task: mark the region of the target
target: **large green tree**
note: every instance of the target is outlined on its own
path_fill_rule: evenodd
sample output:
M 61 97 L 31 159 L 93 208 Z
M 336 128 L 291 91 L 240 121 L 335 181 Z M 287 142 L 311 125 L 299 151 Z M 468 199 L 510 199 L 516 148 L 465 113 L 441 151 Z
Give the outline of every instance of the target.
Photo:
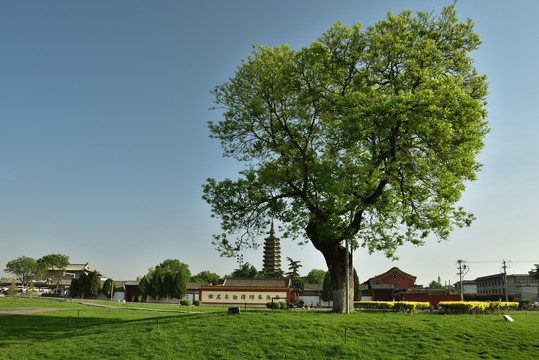
M 221 281 L 221 279 L 219 275 L 215 273 L 213 273 L 207 270 L 205 270 L 191 277 L 191 281 L 199 283 L 209 283 L 214 285 L 218 285 Z
M 173 281 L 171 291 L 171 297 L 178 299 L 182 299 L 187 293 L 186 284 L 186 280 L 181 272 L 177 272 L 173 274 Z
M 255 267 L 248 262 L 246 262 L 242 264 L 241 268 L 239 268 L 235 270 L 229 275 L 228 274 L 229 277 L 240 278 L 260 278 L 264 277 L 264 275 L 258 271 Z
M 112 278 L 108 278 L 103 284 L 102 288 L 101 289 L 101 293 L 107 297 L 107 298 L 112 299 L 112 298 L 114 291 L 114 283 Z
M 88 291 L 86 295 L 88 297 L 96 297 L 99 295 L 101 287 L 100 282 L 99 276 L 96 270 L 93 270 L 95 271 L 89 273 L 88 276 L 88 287 L 87 289 Z
M 310 284 L 323 284 L 324 279 L 326 272 L 325 270 L 317 269 L 313 269 L 307 274 L 306 278 L 306 282 Z
M 182 274 L 186 282 L 191 278 L 191 273 L 188 265 L 184 263 L 177 259 L 166 259 L 161 263 L 154 268 L 150 268 L 148 272 L 147 276 L 152 277 L 156 274 L 158 274 L 163 277 L 168 272 L 174 273 L 178 272 L 182 273 Z
M 430 234 L 446 240 L 454 226 L 469 226 L 475 217 L 456 206 L 467 182 L 475 179 L 480 166 L 476 159 L 488 130 L 485 111 L 487 90 L 486 76 L 477 75 L 470 52 L 478 48 L 480 41 L 471 20 L 459 22 L 454 5 L 444 8 L 439 15 L 406 11 L 397 15 L 388 12 L 387 18 L 363 30 L 359 23 L 349 27 L 337 23 L 309 46 L 296 51 L 286 45 L 273 48 L 258 45 L 228 81 L 213 90 L 217 107 L 223 110 L 223 120 L 209 123 L 211 137 L 220 140 L 224 155 L 246 164 L 237 179 L 208 179 L 203 188 L 203 198 L 211 205 L 213 216 L 220 217 L 223 233 L 215 236 L 214 243 L 223 255 L 233 255 L 242 248 L 256 245 L 260 235 L 266 232 L 272 218 L 281 222 L 286 236 L 310 241 L 324 256 L 333 284 L 334 312 L 345 312 L 346 276 L 353 285 L 352 266 L 346 274 L 346 258 L 351 256 L 344 245 L 348 240 L 353 250 L 362 245 L 370 252 L 384 251 L 388 257 L 395 257 L 397 247 L 407 242 L 420 246 Z M 238 236 L 232 241 L 226 235 Z
M 38 265 L 35 259 L 24 256 L 19 257 L 19 258 L 9 261 L 6 265 L 4 270 L 6 273 L 10 273 L 16 276 L 21 282 L 22 286 L 27 285 L 29 281 L 37 275 L 43 272 L 43 268 Z
M 37 260 L 37 263 L 43 270 L 47 275 L 47 283 L 54 284 L 56 288 L 56 292 L 58 292 L 58 287 L 60 282 L 64 276 L 65 271 L 69 263 L 69 256 L 60 254 L 50 254 L 44 256 Z

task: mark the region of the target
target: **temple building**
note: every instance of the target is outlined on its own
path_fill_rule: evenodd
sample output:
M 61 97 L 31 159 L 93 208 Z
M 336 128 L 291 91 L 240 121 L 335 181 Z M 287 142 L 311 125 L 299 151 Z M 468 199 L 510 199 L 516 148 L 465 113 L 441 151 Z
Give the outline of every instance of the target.
M 277 272 L 281 270 L 280 265 L 281 267 L 280 244 L 280 239 L 275 237 L 275 234 L 273 222 L 272 223 L 269 237 L 265 239 L 264 250 L 263 269 L 267 277 L 271 277 Z

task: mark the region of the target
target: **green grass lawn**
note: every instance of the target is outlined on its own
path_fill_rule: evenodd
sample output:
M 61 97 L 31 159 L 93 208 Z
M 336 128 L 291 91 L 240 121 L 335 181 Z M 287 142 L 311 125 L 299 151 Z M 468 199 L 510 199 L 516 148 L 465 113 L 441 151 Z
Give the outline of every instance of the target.
M 539 359 L 539 312 L 510 312 L 515 321 L 511 323 L 504 321 L 501 315 L 438 315 L 368 312 L 355 312 L 349 315 L 340 315 L 325 311 L 291 311 L 249 310 L 239 315 L 229 315 L 221 309 L 199 313 L 183 314 L 142 310 L 108 309 L 51 300 L 18 299 L 16 307 L 57 307 L 61 310 L 28 315 L 0 316 L 0 359 L 89 359 L 124 358 L 147 359 L 462 359 Z M 12 300 L 0 298 L 0 308 L 11 308 Z M 345 327 L 348 327 L 348 342 L 344 343 Z

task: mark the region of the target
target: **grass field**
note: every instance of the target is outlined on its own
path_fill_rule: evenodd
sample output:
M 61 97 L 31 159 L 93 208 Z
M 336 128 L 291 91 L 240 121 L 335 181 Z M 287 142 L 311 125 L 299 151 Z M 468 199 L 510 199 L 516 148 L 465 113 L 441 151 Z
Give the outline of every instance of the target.
M 355 312 L 349 315 L 340 315 L 325 311 L 291 311 L 249 310 L 239 315 L 229 315 L 220 308 L 204 308 L 204 313 L 159 312 L 147 310 L 129 310 L 130 306 L 111 309 L 50 300 L 17 299 L 15 307 L 59 308 L 58 310 L 26 315 L 0 316 L 0 359 L 96 359 L 119 358 L 152 359 L 464 359 L 539 359 L 539 312 L 511 312 L 514 322 L 505 322 L 501 315 L 439 315 L 368 312 Z M 0 298 L 0 308 L 14 308 L 12 299 Z M 347 344 L 344 337 L 347 326 Z

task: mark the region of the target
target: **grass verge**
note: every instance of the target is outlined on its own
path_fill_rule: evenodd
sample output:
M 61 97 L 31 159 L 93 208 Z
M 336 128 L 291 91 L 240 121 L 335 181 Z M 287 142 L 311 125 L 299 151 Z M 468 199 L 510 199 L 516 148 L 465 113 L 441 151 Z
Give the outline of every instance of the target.
M 291 311 L 249 310 L 239 315 L 232 315 L 222 312 L 195 314 L 183 314 L 142 310 L 130 311 L 92 307 L 71 303 L 56 302 L 56 306 L 65 310 L 26 315 L 0 316 L 0 359 L 17 359 L 30 357 L 48 359 L 64 359 L 68 358 L 87 359 L 125 358 L 148 359 L 413 359 L 539 359 L 539 312 L 511 312 L 514 322 L 506 322 L 501 315 L 437 315 L 367 312 L 355 312 L 349 315 L 334 314 L 326 311 Z M 18 307 L 53 307 L 54 302 L 49 300 L 44 304 L 39 300 L 20 301 Z M 9 300 L 0 299 L 0 308 L 8 307 Z M 343 337 L 347 328 L 347 344 Z

